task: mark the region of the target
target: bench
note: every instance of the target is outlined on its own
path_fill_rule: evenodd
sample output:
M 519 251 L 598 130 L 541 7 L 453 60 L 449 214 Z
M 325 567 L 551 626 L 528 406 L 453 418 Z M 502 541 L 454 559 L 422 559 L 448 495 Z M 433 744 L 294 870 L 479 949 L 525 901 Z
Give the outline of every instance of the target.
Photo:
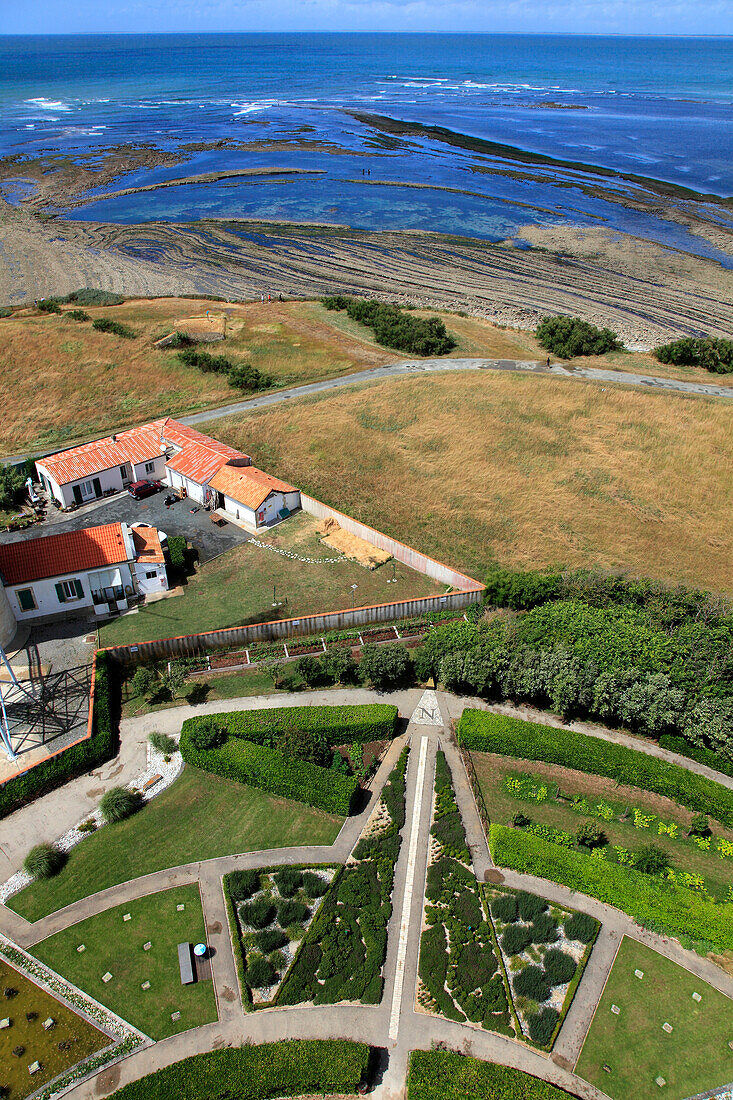
M 178 943 L 178 955 L 181 983 L 185 985 L 193 983 L 195 979 L 193 967 L 193 963 L 190 942 Z
M 142 789 L 144 793 L 161 781 L 163 775 L 157 774 L 146 781 L 143 785 Z

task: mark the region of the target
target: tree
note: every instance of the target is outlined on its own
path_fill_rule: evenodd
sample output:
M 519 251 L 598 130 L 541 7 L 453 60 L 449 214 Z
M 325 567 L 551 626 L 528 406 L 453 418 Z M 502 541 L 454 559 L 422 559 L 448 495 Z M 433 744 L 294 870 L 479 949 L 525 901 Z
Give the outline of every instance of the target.
M 357 679 L 358 666 L 352 655 L 350 648 L 343 646 L 337 646 L 327 652 L 321 660 L 324 672 L 336 682 L 344 684 L 352 683 Z
M 130 687 L 133 695 L 139 698 L 147 698 L 152 694 L 157 686 L 157 680 L 152 670 L 146 666 L 140 666 L 136 670 L 130 681 Z
M 261 671 L 270 677 L 275 688 L 279 688 L 282 676 L 283 662 L 276 658 L 269 658 L 261 662 L 260 667 Z
M 323 665 L 319 659 L 312 655 L 304 655 L 297 661 L 297 668 L 300 675 L 307 686 L 314 686 L 323 682 L 325 678 Z
M 0 508 L 9 510 L 22 500 L 26 492 L 25 482 L 26 474 L 22 467 L 7 464 L 0 466 Z
M 173 661 L 165 671 L 161 679 L 161 683 L 163 688 L 169 695 L 172 700 L 180 693 L 184 686 L 186 678 L 186 674 L 184 669 L 180 663 Z
M 190 736 L 191 741 L 195 748 L 204 751 L 218 747 L 227 740 L 228 734 L 214 716 L 198 718 L 192 725 Z
M 390 690 L 409 682 L 412 674 L 412 668 L 409 654 L 405 647 L 397 643 L 389 643 L 384 645 L 368 644 L 363 646 L 359 668 L 362 681 L 370 685 L 377 690 Z

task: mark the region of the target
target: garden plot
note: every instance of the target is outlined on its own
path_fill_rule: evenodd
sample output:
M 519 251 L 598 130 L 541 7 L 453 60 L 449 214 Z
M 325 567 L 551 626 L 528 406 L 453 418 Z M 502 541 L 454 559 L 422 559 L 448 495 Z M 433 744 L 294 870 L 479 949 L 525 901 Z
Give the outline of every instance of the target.
M 295 959 L 300 944 L 317 913 L 337 871 L 336 867 L 319 866 L 306 868 L 290 867 L 237 871 L 225 875 L 225 886 L 235 919 L 237 942 L 233 946 L 238 959 L 243 1001 L 257 1008 L 268 1006 L 274 1001 L 284 978 Z
M 378 804 L 348 862 L 336 876 L 319 912 L 302 943 L 294 963 L 280 987 L 276 1000 L 277 1005 L 290 1005 L 302 1003 L 329 1004 L 344 1002 L 376 1004 L 381 1001 L 383 986 L 382 970 L 387 950 L 387 927 L 391 916 L 395 867 L 401 847 L 401 831 L 405 822 L 405 779 L 409 749 L 405 747 L 383 790 Z
M 437 755 L 428 873 L 427 877 L 425 919 L 421 942 L 417 999 L 419 1007 L 457 1021 L 468 1020 L 487 1029 L 513 1035 L 508 1000 L 490 925 L 486 920 L 479 888 L 473 872 L 464 829 L 454 794 L 450 769 L 443 753 Z
M 524 1038 L 543 1048 L 551 1046 L 587 962 L 600 926 L 594 918 L 552 905 L 538 895 L 485 885 L 484 892 L 507 980 L 507 987 Z

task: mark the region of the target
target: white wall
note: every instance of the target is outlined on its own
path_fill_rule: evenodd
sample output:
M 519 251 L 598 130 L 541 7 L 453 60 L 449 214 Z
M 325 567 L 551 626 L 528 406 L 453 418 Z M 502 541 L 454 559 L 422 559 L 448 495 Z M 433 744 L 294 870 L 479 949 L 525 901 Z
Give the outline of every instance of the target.
M 166 568 L 165 564 L 154 564 L 136 563 L 134 567 L 139 593 L 145 596 L 167 591 L 169 587 Z M 155 573 L 154 577 L 150 578 L 146 577 L 146 573 Z
M 285 507 L 290 511 L 300 508 L 300 492 L 296 490 L 290 493 L 272 492 L 261 507 L 255 510 L 227 496 L 224 496 L 224 510 L 254 529 L 263 527 L 274 522 L 278 517 L 279 512 Z M 258 516 L 264 512 L 264 518 L 258 522 Z
M 167 470 L 168 482 L 174 489 L 180 487 L 185 488 L 188 496 L 197 503 L 203 503 L 204 499 L 204 491 L 202 486 L 191 480 L 174 470 Z
M 102 494 L 109 490 L 122 491 L 123 487 L 122 477 L 119 466 L 100 472 L 64 485 L 59 485 L 46 469 L 42 462 L 37 462 L 36 467 L 39 475 L 44 475 L 46 479 L 51 485 L 53 496 L 65 506 L 75 503 L 74 486 L 95 478 L 99 479 Z M 132 472 L 132 481 L 145 480 L 162 480 L 165 476 L 165 456 L 161 455 L 149 460 L 154 463 L 154 473 L 145 473 L 145 462 L 134 465 L 128 464 Z M 90 497 L 84 501 L 86 503 L 96 498 Z
M 145 480 L 163 480 L 166 475 L 166 456 L 161 454 L 144 462 L 136 464 L 133 468 L 134 474 L 133 481 Z M 146 472 L 145 468 L 148 463 L 153 463 L 154 467 L 153 472 Z
M 68 617 L 72 616 L 81 609 L 93 610 L 94 605 L 92 600 L 89 573 L 100 570 L 93 570 L 73 573 L 9 587 L 6 591 L 17 621 L 26 621 L 48 616 Z M 61 581 L 78 579 L 81 583 L 84 594 L 81 599 L 69 599 L 62 603 L 58 597 L 55 585 Z M 36 604 L 36 609 L 27 612 L 22 610 L 18 601 L 17 591 L 31 588 Z M 120 570 L 123 587 L 132 584 L 130 569 L 126 562 L 114 567 Z

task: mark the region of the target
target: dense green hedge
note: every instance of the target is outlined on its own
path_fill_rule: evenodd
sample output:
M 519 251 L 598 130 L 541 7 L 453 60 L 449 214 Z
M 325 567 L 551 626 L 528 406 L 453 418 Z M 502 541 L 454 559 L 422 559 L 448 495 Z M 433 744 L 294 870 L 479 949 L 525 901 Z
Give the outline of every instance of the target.
M 215 715 L 217 725 L 230 736 L 277 748 L 290 732 L 309 733 L 317 741 L 327 745 L 362 743 L 393 738 L 398 720 L 398 707 L 386 704 L 369 704 L 348 706 L 294 707 L 228 712 Z M 186 719 L 183 729 L 191 732 L 207 720 L 206 716 Z
M 700 894 L 660 878 L 623 866 L 568 850 L 524 831 L 491 824 L 489 838 L 490 850 L 495 864 L 562 884 L 620 909 L 649 930 L 712 946 L 719 951 L 733 950 L 733 903 L 717 904 Z
M 341 295 L 322 298 L 322 303 L 328 310 L 345 310 L 350 318 L 372 328 L 377 343 L 418 356 L 444 355 L 456 346 L 456 342 L 446 329 L 444 323 L 439 317 L 421 318 L 404 312 L 396 305 Z
M 733 826 L 733 791 L 713 781 L 648 754 L 577 732 L 467 708 L 463 713 L 458 726 L 460 744 L 471 750 L 489 752 L 522 759 L 542 761 L 613 779 L 619 783 L 647 790 L 669 798 L 690 809 L 707 814 L 728 827 Z
M 367 1045 L 345 1040 L 288 1040 L 279 1042 L 217 1050 L 184 1059 L 127 1085 L 113 1094 L 117 1100 L 214 1100 L 225 1097 L 229 1100 L 268 1100 L 275 1097 L 287 1097 L 327 1093 L 355 1094 L 358 1084 L 367 1078 L 370 1050 Z
M 407 1091 L 408 1100 L 566 1100 L 570 1094 L 559 1088 L 514 1068 L 485 1062 L 450 1051 L 417 1051 L 411 1052 L 409 1061 Z
M 180 748 L 184 761 L 194 766 L 223 777 L 254 786 L 276 795 L 299 801 L 337 815 L 346 816 L 350 812 L 359 784 L 356 779 L 305 761 L 288 757 L 279 751 L 236 737 L 230 738 L 216 748 L 201 750 L 193 744 L 187 722 L 182 730 Z
M 616 334 L 608 328 L 600 329 L 596 326 L 579 318 L 561 316 L 547 317 L 542 319 L 536 330 L 536 335 L 541 346 L 562 358 L 569 359 L 577 356 L 600 355 L 623 347 Z
M 714 373 L 724 374 L 733 372 L 733 340 L 709 337 L 701 338 L 686 337 L 655 348 L 653 354 L 660 362 L 686 366 L 697 366 Z
M 30 771 L 0 786 L 0 819 L 27 803 L 111 758 L 116 753 L 120 703 L 120 680 L 116 664 L 103 651 L 96 654 L 96 667 L 92 733 L 90 738 L 61 752 L 38 765 Z

